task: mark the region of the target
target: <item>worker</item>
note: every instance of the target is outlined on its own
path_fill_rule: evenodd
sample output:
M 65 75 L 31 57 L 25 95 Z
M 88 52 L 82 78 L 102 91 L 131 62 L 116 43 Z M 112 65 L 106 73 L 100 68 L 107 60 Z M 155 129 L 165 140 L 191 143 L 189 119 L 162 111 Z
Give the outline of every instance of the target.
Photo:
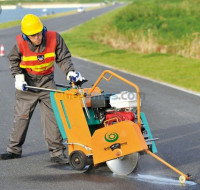
M 16 37 L 17 41 L 8 56 L 11 66 L 11 73 L 15 79 L 15 83 L 16 93 L 15 97 L 14 118 L 13 126 L 6 152 L 0 155 L 0 160 L 4 160 L 17 158 L 21 158 L 22 152 L 22 145 L 24 144 L 30 120 L 37 104 L 39 102 L 41 113 L 41 120 L 45 141 L 51 157 L 50 161 L 55 163 L 64 164 L 68 163 L 68 160 L 64 152 L 65 151 L 65 147 L 62 142 L 63 140 L 57 126 L 51 105 L 49 92 L 36 90 L 27 90 L 26 85 L 45 88 L 56 89 L 54 78 L 54 62 L 56 62 L 60 69 L 65 73 L 67 81 L 73 79 L 73 82 L 80 82 L 84 80 L 80 73 L 74 70 L 70 52 L 61 36 L 56 31 L 48 31 L 41 21 L 36 15 L 28 14 L 23 17 L 21 24 L 21 28 L 22 34 Z

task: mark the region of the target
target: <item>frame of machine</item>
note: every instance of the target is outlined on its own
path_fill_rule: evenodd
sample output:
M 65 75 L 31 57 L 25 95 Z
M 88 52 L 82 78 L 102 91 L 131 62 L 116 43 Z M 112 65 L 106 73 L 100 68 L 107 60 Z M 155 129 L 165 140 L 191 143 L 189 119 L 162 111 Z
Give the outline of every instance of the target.
M 141 112 L 140 107 L 141 106 L 140 91 L 137 85 L 131 82 L 111 71 L 105 70 L 99 77 L 92 87 L 93 88 L 80 88 L 74 85 L 61 90 L 57 90 L 54 92 L 50 92 L 51 102 L 60 132 L 68 148 L 69 162 L 72 168 L 76 170 L 80 170 L 84 169 L 86 165 L 90 165 L 97 166 L 98 164 L 106 162 L 111 171 L 120 175 L 126 175 L 132 172 L 136 167 L 138 159 L 138 154 L 145 152 L 173 170 L 180 175 L 179 179 L 182 184 L 185 180 L 189 180 L 190 176 L 183 173 L 156 155 L 157 149 L 154 141 L 156 140 L 152 136 L 145 114 Z M 128 102 L 119 101 L 119 94 L 108 94 L 102 93 L 101 89 L 98 86 L 102 79 L 109 81 L 114 77 L 115 77 L 134 88 L 136 96 L 134 101 Z M 111 104 L 111 99 L 115 103 Z M 124 166 L 128 164 L 128 167 Z

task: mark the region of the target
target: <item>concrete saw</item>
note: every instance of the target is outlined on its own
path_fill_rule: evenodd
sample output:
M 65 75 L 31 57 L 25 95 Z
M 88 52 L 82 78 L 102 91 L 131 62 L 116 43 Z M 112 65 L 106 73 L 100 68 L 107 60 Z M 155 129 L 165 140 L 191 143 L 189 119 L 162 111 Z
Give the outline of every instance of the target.
M 106 162 L 107 165 L 110 170 L 114 173 L 118 175 L 122 175 L 124 176 L 129 174 L 134 171 L 134 170 L 136 167 L 138 162 L 139 154 L 137 153 L 134 153 L 120 157 L 119 158 L 107 161 Z
M 158 138 L 153 138 L 145 114 L 141 112 L 141 105 L 140 90 L 138 86 L 113 72 L 106 69 L 99 77 L 93 85 L 92 88 L 83 88 L 79 85 L 72 83 L 70 87 L 66 86 L 66 89 L 57 90 L 26 86 L 24 87 L 33 90 L 36 88 L 40 90 L 50 91 L 50 97 L 52 106 L 57 123 L 63 139 L 66 143 L 68 150 L 69 163 L 72 168 L 76 170 L 82 170 L 88 165 L 95 167 L 102 163 L 106 163 L 110 170 L 117 175 L 126 176 L 135 170 L 138 162 L 139 154 L 147 153 L 180 175 L 179 181 L 183 184 L 185 180 L 191 179 L 191 176 L 180 171 L 155 154 L 157 149 L 154 141 Z M 98 86 L 102 79 L 109 81 L 114 77 L 118 79 L 134 88 L 132 91 L 122 91 L 119 93 L 104 93 Z M 58 86 L 63 88 L 63 84 Z

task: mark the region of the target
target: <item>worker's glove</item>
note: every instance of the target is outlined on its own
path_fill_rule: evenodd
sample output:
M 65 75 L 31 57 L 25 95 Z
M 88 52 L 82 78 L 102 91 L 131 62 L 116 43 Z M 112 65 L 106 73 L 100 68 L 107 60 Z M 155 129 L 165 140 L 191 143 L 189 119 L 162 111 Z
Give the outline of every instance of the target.
M 26 91 L 27 90 L 25 86 L 27 85 L 26 81 L 25 80 L 24 74 L 19 74 L 15 75 L 15 88 L 18 90 L 22 91 Z
M 76 71 L 69 71 L 69 73 L 67 75 L 67 80 L 69 80 L 71 82 L 81 82 L 85 80 L 84 76 L 83 78 L 80 73 Z

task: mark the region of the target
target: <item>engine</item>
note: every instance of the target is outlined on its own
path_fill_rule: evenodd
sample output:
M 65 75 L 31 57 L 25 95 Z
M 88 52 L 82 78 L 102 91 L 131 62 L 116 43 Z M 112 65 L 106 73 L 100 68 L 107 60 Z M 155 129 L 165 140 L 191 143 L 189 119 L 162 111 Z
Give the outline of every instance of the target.
M 91 107 L 94 111 L 94 118 L 100 120 L 100 123 L 103 123 L 105 120 L 107 126 L 121 121 L 128 120 L 135 122 L 137 118 L 137 97 L 136 93 L 132 92 L 122 91 L 121 93 L 117 94 L 102 94 L 97 96 L 93 96 L 91 99 Z

